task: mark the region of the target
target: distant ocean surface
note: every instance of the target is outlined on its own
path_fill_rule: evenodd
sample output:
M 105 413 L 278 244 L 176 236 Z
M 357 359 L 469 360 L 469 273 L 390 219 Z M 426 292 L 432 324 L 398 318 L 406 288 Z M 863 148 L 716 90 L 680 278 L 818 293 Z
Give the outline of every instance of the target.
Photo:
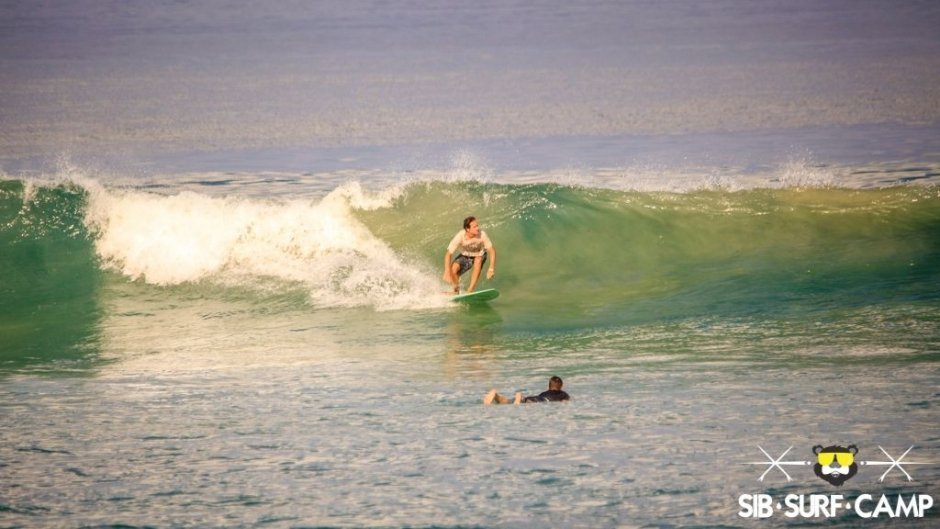
M 791 527 L 935 527 L 940 516 L 940 8 L 929 2 L 607 2 L 273 3 L 7 3 L 0 7 L 0 506 L 0 527 Z M 444 248 L 467 215 L 476 215 L 497 248 L 496 300 L 482 305 L 454 305 L 441 278 Z M 485 391 L 540 393 L 552 374 L 563 377 L 570 404 L 483 407 Z M 814 446 L 855 447 L 858 474 L 836 487 L 816 476 Z M 787 496 L 842 496 L 853 508 L 786 516 Z M 864 517 L 884 495 L 893 503 L 928 495 L 936 505 L 920 515 Z M 776 510 L 767 520 L 742 515 L 748 497 L 773 496 Z

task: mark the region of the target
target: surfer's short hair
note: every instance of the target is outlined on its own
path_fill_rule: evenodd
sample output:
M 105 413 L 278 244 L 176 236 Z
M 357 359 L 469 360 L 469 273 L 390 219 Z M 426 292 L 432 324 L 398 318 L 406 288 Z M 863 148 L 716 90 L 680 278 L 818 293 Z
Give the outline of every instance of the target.
M 463 226 L 464 230 L 470 229 L 469 228 L 471 223 L 476 220 L 476 216 L 469 216 L 463 220 Z
M 563 383 L 562 379 L 557 376 L 552 376 L 549 381 L 549 390 L 558 390 L 562 389 Z

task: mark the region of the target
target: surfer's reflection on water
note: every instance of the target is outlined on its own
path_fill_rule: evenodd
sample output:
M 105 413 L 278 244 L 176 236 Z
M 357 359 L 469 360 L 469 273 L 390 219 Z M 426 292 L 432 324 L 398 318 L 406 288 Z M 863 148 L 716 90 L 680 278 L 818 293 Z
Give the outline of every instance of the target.
M 498 353 L 497 345 L 503 320 L 498 310 L 487 304 L 464 305 L 449 315 L 446 325 L 446 333 L 448 346 L 445 362 L 445 370 L 448 375 L 454 376 L 471 372 L 482 373 L 486 371 Z

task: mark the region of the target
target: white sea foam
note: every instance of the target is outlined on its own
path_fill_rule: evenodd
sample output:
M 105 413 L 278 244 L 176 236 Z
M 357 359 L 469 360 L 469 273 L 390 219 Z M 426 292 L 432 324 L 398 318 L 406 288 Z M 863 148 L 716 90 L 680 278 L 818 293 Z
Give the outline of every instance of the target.
M 431 308 L 447 305 L 433 272 L 406 261 L 352 216 L 350 207 L 377 207 L 388 202 L 388 197 L 367 195 L 355 184 L 340 187 L 321 200 L 309 199 L 285 200 L 212 197 L 188 191 L 168 196 L 130 190 L 109 190 L 95 184 L 86 184 L 90 196 L 86 222 L 96 232 L 95 247 L 100 259 L 108 267 L 134 279 L 161 286 L 204 281 L 252 286 L 269 280 L 303 286 L 315 306 L 371 306 L 379 310 Z

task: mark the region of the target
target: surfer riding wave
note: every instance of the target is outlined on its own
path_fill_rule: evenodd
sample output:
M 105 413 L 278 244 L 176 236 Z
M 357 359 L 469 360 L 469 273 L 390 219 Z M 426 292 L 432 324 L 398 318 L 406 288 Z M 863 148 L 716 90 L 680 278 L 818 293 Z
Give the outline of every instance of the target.
M 480 229 L 477 219 L 472 215 L 463 220 L 463 229 L 454 236 L 447 247 L 444 258 L 444 269 L 443 280 L 453 285 L 454 294 L 460 294 L 459 279 L 467 270 L 472 270 L 470 282 L 467 289 L 468 293 L 473 292 L 477 284 L 483 264 L 489 260 L 489 265 L 486 276 L 488 280 L 495 276 L 496 250 L 486 233 Z

